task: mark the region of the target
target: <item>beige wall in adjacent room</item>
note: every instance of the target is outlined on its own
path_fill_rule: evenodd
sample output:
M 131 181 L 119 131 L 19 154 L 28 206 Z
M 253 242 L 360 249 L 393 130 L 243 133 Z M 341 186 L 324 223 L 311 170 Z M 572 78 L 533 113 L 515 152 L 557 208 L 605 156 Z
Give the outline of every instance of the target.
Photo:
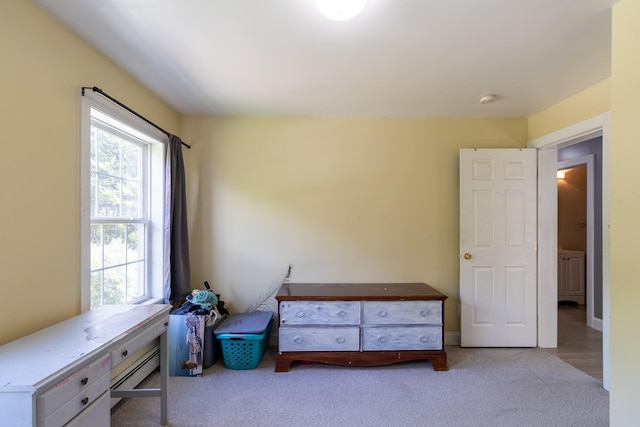
M 638 223 L 640 208 L 640 187 L 636 173 L 640 156 L 640 58 L 638 47 L 640 40 L 640 2 L 636 0 L 622 0 L 613 7 L 612 92 L 612 111 L 611 115 L 612 131 L 611 203 L 611 381 L 611 423 L 612 427 L 637 425 L 640 415 L 639 395 L 640 369 L 638 362 L 640 343 L 638 328 L 640 321 L 638 306 L 640 299 L 640 281 L 638 271 L 637 248 L 640 241 L 640 227 Z
M 206 280 L 237 310 L 243 310 L 265 296 L 266 290 L 293 264 L 292 282 L 427 282 L 450 297 L 446 305 L 446 331 L 458 331 L 459 205 L 459 149 L 477 147 L 525 147 L 527 135 L 526 119 L 471 120 L 467 119 L 348 119 L 326 118 L 191 117 L 184 120 L 183 135 L 193 146 L 189 158 L 192 283 Z
M 0 128 L 2 135 L 2 166 L 0 170 L 2 205 L 0 212 L 0 292 L 2 304 L 0 311 L 0 345 L 79 313 L 80 308 L 79 223 L 79 168 L 80 90 L 81 86 L 97 86 L 170 131 L 178 132 L 179 115 L 149 91 L 31 2 L 22 0 L 1 0 L 0 5 L 0 54 L 2 58 L 0 86 Z
M 558 179 L 558 247 L 567 250 L 576 250 L 586 252 L 587 246 L 587 165 L 577 166 L 566 171 L 564 179 Z

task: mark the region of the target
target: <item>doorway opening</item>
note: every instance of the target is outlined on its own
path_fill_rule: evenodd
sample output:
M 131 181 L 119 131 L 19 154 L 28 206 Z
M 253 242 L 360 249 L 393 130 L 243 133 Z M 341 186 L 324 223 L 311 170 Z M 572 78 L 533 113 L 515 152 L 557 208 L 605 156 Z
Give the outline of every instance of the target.
M 592 139 L 558 149 L 558 311 L 558 346 L 552 352 L 566 362 L 599 380 L 603 381 L 602 310 L 602 188 L 601 182 L 602 157 L 602 137 Z
M 589 140 L 562 147 L 558 151 L 558 171 L 564 171 L 565 178 L 557 180 L 558 208 L 558 295 L 559 301 L 572 301 L 586 306 L 586 324 L 590 327 L 602 332 L 603 258 L 602 219 L 602 135 Z M 568 266 L 575 267 L 567 271 Z M 566 286 L 573 286 L 570 291 Z M 582 272 L 582 278 L 577 274 Z M 572 282 L 567 283 L 570 278 Z
M 538 189 L 539 193 L 538 228 L 538 346 L 544 348 L 556 348 L 558 331 L 557 278 L 558 245 L 557 238 L 557 183 L 558 149 L 602 136 L 602 171 L 600 175 L 602 188 L 602 217 L 600 223 L 602 227 L 602 347 L 603 387 L 609 390 L 610 340 L 609 334 L 610 292 L 610 247 L 609 243 L 610 203 L 609 196 L 610 176 L 611 138 L 610 113 L 605 113 L 528 142 L 528 147 L 538 149 Z
M 558 305 L 567 304 L 575 305 L 582 309 L 586 309 L 587 281 L 588 269 L 585 255 L 592 250 L 587 251 L 587 234 L 593 223 L 587 219 L 587 199 L 589 195 L 587 187 L 587 164 L 573 166 L 568 168 L 559 161 L 558 166 L 558 283 Z

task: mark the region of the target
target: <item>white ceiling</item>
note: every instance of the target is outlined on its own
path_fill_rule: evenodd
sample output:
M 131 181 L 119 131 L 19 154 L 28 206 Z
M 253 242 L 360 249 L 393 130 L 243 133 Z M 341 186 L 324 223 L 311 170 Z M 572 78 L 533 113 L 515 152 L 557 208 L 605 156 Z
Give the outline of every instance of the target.
M 34 0 L 60 19 L 63 23 L 185 115 L 201 114 L 434 117 L 527 117 L 610 77 L 611 7 L 615 0 L 369 0 L 364 12 L 351 21 L 333 22 L 319 14 L 313 0 Z M 496 93 L 498 102 L 481 106 L 480 96 Z M 106 86 L 100 88 L 117 98 Z M 98 87 L 99 82 L 85 82 Z

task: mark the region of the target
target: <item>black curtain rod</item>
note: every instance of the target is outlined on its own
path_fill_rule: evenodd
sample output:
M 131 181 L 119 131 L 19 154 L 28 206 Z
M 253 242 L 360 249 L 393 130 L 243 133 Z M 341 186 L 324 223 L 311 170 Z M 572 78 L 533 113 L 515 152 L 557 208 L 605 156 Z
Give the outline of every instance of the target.
M 130 108 L 114 98 L 110 96 L 97 87 L 82 87 L 82 91 L 83 97 L 85 89 L 89 89 L 95 92 L 100 94 L 136 116 L 159 130 L 164 133 L 170 138 L 171 134 L 154 123 L 144 117 Z M 191 146 L 181 141 L 182 145 L 183 145 L 190 149 Z

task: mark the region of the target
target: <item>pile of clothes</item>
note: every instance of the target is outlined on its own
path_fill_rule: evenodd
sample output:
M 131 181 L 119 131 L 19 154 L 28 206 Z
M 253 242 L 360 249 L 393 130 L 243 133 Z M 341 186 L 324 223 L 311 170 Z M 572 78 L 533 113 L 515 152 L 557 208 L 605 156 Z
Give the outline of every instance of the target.
M 199 289 L 193 290 L 191 294 L 186 297 L 186 301 L 179 307 L 173 310 L 170 314 L 176 315 L 180 315 L 192 313 L 198 315 L 206 316 L 206 324 L 209 325 L 216 323 L 217 319 L 229 314 L 228 308 L 226 306 L 224 301 L 220 300 L 220 295 L 213 292 L 208 284 L 205 280 L 204 284 L 207 289 Z

